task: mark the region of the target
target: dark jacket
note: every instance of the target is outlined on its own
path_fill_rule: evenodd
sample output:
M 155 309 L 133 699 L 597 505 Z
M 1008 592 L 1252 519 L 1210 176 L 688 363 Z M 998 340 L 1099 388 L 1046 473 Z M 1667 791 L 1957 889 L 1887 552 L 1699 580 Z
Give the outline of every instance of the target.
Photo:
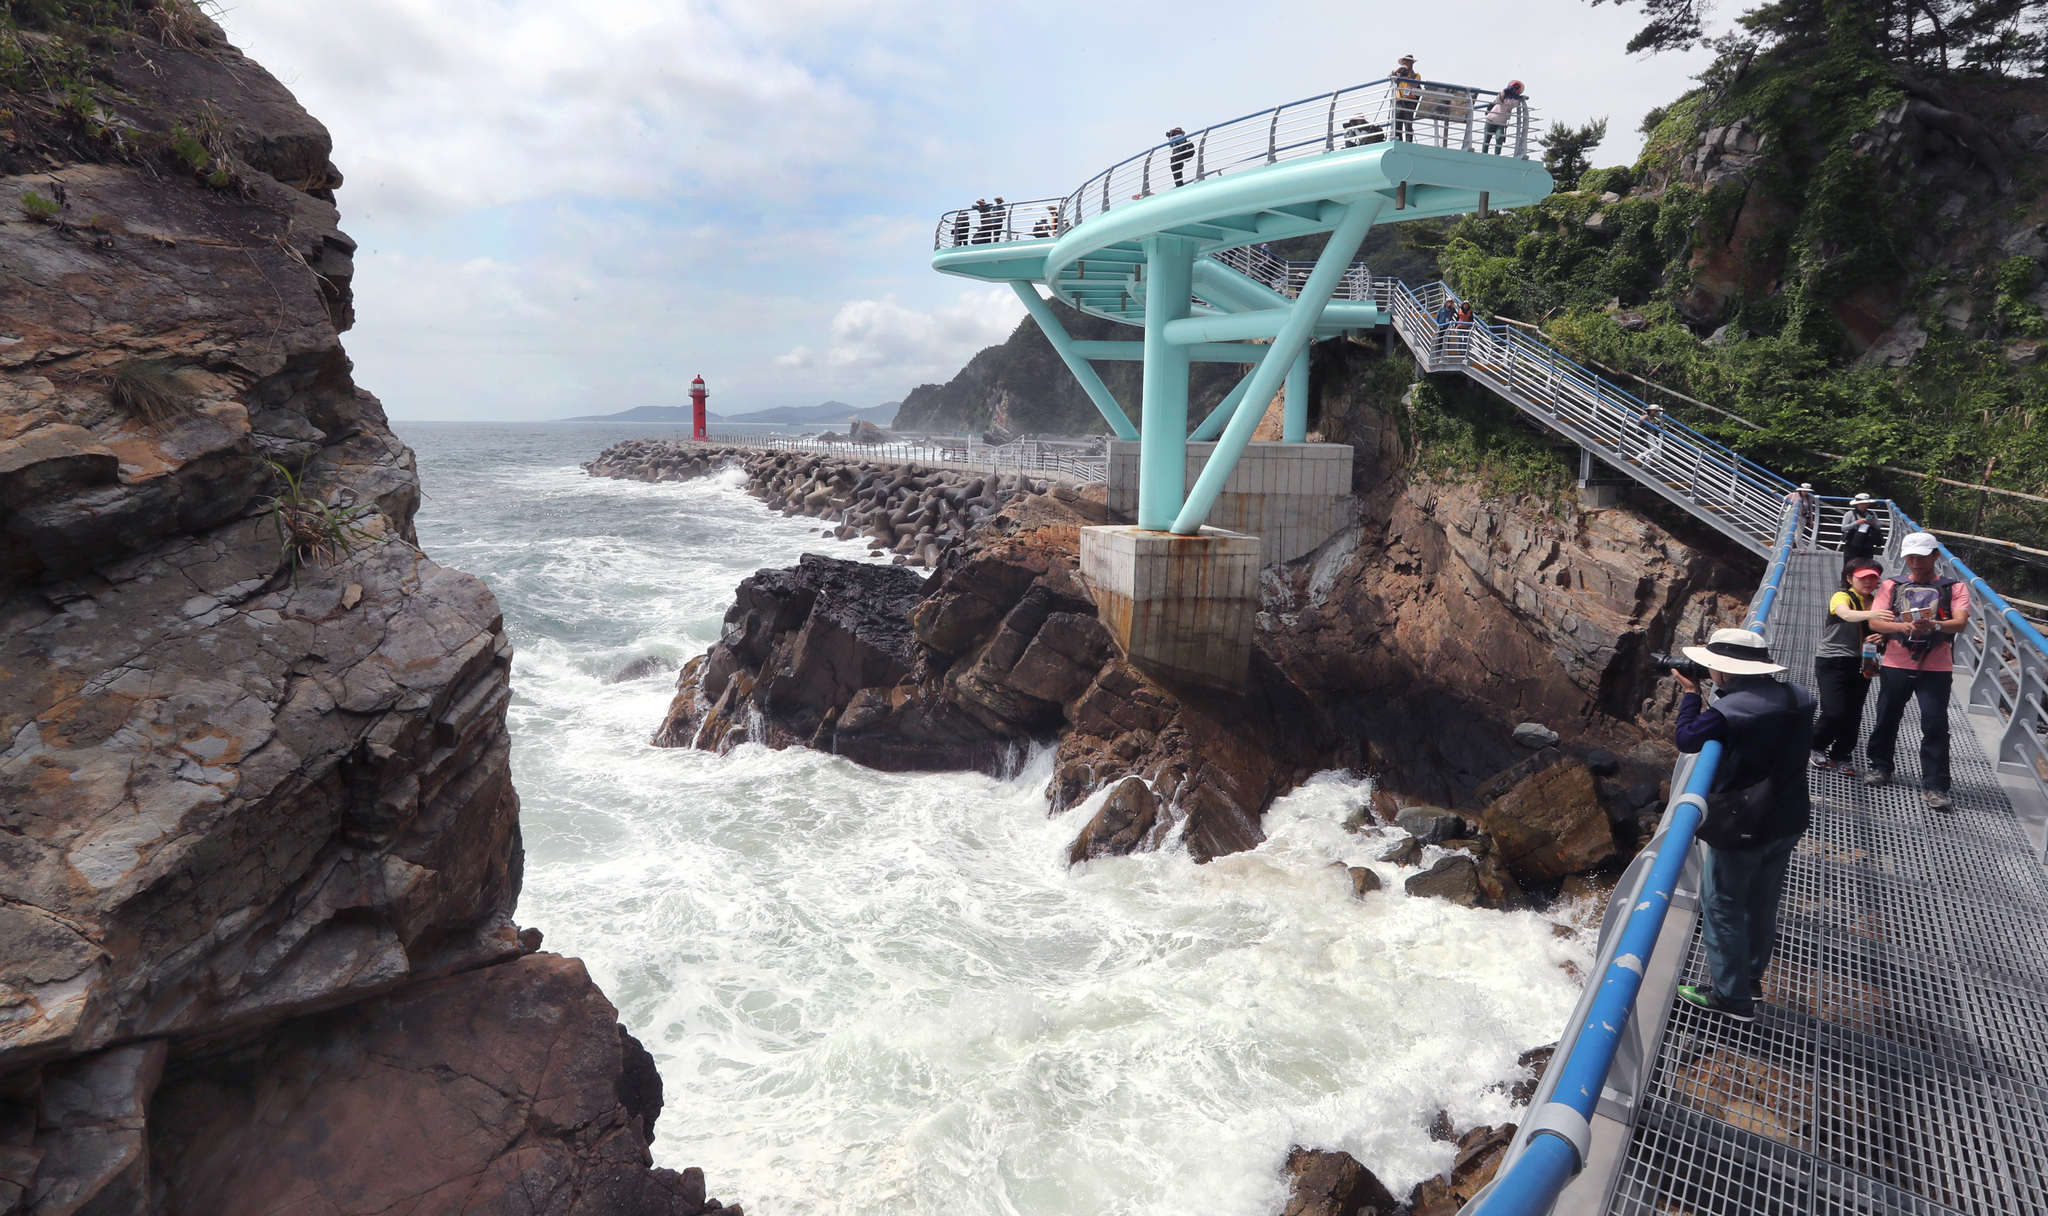
M 1861 557 L 1872 557 L 1882 552 L 1886 543 L 1886 531 L 1871 513 L 1857 513 L 1852 510 L 1843 517 L 1842 526 L 1844 540 L 1842 550 L 1845 560 Z
M 1810 824 L 1811 806 L 1805 770 L 1813 732 L 1814 697 L 1805 688 L 1761 676 L 1736 677 L 1716 698 L 1713 708 L 1702 709 L 1699 695 L 1688 693 L 1681 701 L 1675 738 L 1681 752 L 1698 752 L 1706 741 L 1719 740 L 1724 746 L 1708 796 L 1709 807 L 1718 805 L 1724 796 L 1772 778 L 1774 799 L 1768 823 L 1752 838 L 1715 840 L 1703 829 L 1701 838 L 1718 847 L 1754 848 L 1785 837 L 1803 834 Z

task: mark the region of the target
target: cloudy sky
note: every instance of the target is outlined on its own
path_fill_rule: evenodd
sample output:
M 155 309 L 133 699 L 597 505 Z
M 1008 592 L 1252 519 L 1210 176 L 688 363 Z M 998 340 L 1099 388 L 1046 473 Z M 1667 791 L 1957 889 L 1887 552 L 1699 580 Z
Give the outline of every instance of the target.
M 526 421 L 681 402 L 690 376 L 704 374 L 720 414 L 837 399 L 866 407 L 951 376 L 974 351 L 1007 335 L 1022 313 L 1013 296 L 933 273 L 927 261 L 937 215 L 981 195 L 1056 196 L 1177 124 L 1192 128 L 1382 76 L 1400 53 L 1414 52 L 1426 77 L 1490 87 L 1521 77 L 1542 117 L 1574 122 L 1609 115 L 1612 130 L 1595 163 L 1621 163 L 1636 154 L 1640 115 L 1684 90 L 1702 55 L 1634 59 L 1621 53 L 1639 15 L 1578 0 L 1472 0 L 1423 6 L 1315 2 L 1128 4 L 1057 0 L 1005 5 L 910 0 L 612 0 L 598 5 L 541 0 L 228 0 L 221 19 L 233 40 L 285 82 L 334 135 L 344 227 L 357 238 L 357 327 L 345 339 L 362 382 L 400 419 Z

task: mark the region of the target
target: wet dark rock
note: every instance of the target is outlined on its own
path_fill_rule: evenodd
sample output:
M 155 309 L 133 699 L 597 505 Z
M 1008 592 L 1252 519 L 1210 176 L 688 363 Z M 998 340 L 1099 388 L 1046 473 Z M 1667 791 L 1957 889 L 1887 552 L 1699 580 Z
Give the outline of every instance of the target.
M 1616 849 L 1607 813 L 1600 801 L 1592 774 L 1583 761 L 1569 757 L 1521 781 L 1487 807 L 1485 825 L 1509 869 L 1524 883 L 1541 883 L 1589 870 L 1615 857 Z
M 1484 780 L 1475 787 L 1472 798 L 1481 805 L 1493 802 L 1531 776 L 1563 760 L 1565 753 L 1555 748 L 1545 748 Z
M 1381 1216 L 1389 1216 L 1396 1211 L 1396 1200 L 1375 1175 L 1347 1152 L 1293 1146 L 1285 1166 L 1290 1182 L 1290 1196 L 1281 1216 L 1362 1216 L 1369 1211 Z
M 1596 748 L 1588 751 L 1584 758 L 1589 769 L 1597 776 L 1611 776 L 1616 773 L 1620 765 L 1620 759 L 1605 749 Z
M 1517 1059 L 1517 1067 L 1526 1071 L 1528 1075 L 1516 1081 L 1510 1089 L 1511 1105 L 1526 1106 L 1531 1102 L 1542 1079 L 1555 1054 L 1557 1043 L 1530 1049 L 1520 1054 Z
M 669 661 L 657 656 L 644 656 L 630 662 L 617 671 L 607 682 L 615 684 L 646 678 L 659 674 L 664 674 L 672 669 Z
M 1460 855 L 1442 857 L 1429 869 L 1406 880 L 1404 887 L 1410 896 L 1438 898 L 1466 907 L 1477 907 L 1484 901 L 1477 867 L 1471 858 Z
M 1382 889 L 1383 883 L 1377 873 L 1368 867 L 1355 866 L 1347 868 L 1352 885 L 1352 894 L 1354 898 L 1363 899 L 1365 895 Z
M 1447 840 L 1464 837 L 1467 831 L 1465 820 L 1457 814 L 1438 807 L 1413 806 L 1401 809 L 1395 816 L 1396 824 L 1408 832 L 1411 837 L 1424 844 L 1441 844 Z
M 1146 844 L 1148 836 L 1171 825 L 1161 822 L 1159 814 L 1164 801 L 1138 777 L 1127 777 L 1117 784 L 1096 815 L 1077 837 L 1070 848 L 1069 861 L 1073 864 L 1095 857 L 1130 854 Z
M 1422 853 L 1422 843 L 1411 836 L 1400 841 L 1381 856 L 1381 860 L 1402 866 L 1413 866 L 1419 864 Z
M 1407 1205 L 1414 1216 L 1454 1216 L 1493 1179 L 1517 1130 L 1516 1124 L 1473 1127 L 1457 1137 L 1458 1152 L 1451 1169 L 1442 1175 L 1422 1182 L 1409 1195 Z

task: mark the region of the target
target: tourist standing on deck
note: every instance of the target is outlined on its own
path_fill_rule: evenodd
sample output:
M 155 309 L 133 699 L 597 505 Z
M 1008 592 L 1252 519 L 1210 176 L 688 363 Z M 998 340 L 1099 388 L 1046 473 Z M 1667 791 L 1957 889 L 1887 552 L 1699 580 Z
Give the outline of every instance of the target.
M 1811 483 L 1803 483 L 1785 495 L 1785 502 L 1795 510 L 1795 522 L 1792 543 L 1795 552 L 1803 552 L 1809 543 L 1807 537 L 1813 523 L 1815 506 L 1814 489 Z
M 1884 569 L 1876 557 L 1851 558 L 1843 570 L 1842 587 L 1830 600 L 1820 643 L 1815 652 L 1814 673 L 1820 708 L 1812 742 L 1814 767 L 1853 775 L 1852 756 L 1861 731 L 1863 713 L 1873 673 L 1866 671 L 1865 644 L 1875 638 L 1867 623 L 1878 618 L 1890 619 L 1890 612 L 1879 613 L 1872 605 Z
M 1481 152 L 1496 154 L 1505 154 L 1505 134 L 1508 125 L 1518 111 L 1526 108 L 1523 82 L 1514 79 L 1500 93 L 1486 112 Z
M 1196 150 L 1194 145 L 1188 138 L 1183 128 L 1176 126 L 1165 131 L 1171 148 L 1169 159 L 1170 165 L 1175 187 L 1184 185 L 1183 164 L 1194 158 Z
M 1953 675 L 1953 636 L 1967 626 L 1970 599 L 1968 585 L 1938 575 L 1936 568 L 1937 538 L 1924 531 L 1903 537 L 1901 549 L 1908 577 L 1886 579 L 1879 587 L 1872 606 L 1886 614 L 1869 622 L 1872 630 L 1885 635 L 1876 718 L 1866 749 L 1868 768 L 1863 780 L 1869 786 L 1883 786 L 1891 780 L 1899 728 L 1909 699 L 1919 704 L 1921 786 L 1926 804 L 1937 811 L 1951 811 L 1949 702 Z
M 1868 493 L 1858 493 L 1852 501 L 1850 508 L 1844 515 L 1841 526 L 1843 541 L 1842 549 L 1845 560 L 1874 556 L 1883 551 L 1887 538 L 1886 531 L 1877 521 L 1873 513 L 1874 501 Z
M 1440 358 L 1444 355 L 1451 327 L 1456 315 L 1456 307 L 1448 293 L 1442 300 L 1435 314 L 1435 357 Z
M 1777 944 L 1777 914 L 1793 849 L 1809 825 L 1811 809 L 1803 760 L 1812 738 L 1814 699 L 1805 689 L 1770 678 L 1786 669 L 1771 661 L 1765 640 L 1752 630 L 1722 629 L 1713 633 L 1707 646 L 1685 646 L 1684 655 L 1709 669 L 1717 692 L 1711 709 L 1703 706 L 1699 683 L 1674 669 L 1673 673 L 1685 690 L 1677 715 L 1675 741 L 1681 752 L 1698 753 L 1709 741 L 1722 744 L 1697 836 L 1707 846 L 1702 888 L 1702 936 L 1711 972 L 1711 986 L 1680 985 L 1679 996 L 1695 1006 L 1743 1022 L 1753 1021 L 1763 979 Z
M 1395 141 L 1414 142 L 1414 122 L 1419 106 L 1421 77 L 1415 68 L 1415 57 L 1411 54 L 1400 57 L 1396 68 L 1388 74 L 1393 84 L 1394 111 L 1393 136 Z

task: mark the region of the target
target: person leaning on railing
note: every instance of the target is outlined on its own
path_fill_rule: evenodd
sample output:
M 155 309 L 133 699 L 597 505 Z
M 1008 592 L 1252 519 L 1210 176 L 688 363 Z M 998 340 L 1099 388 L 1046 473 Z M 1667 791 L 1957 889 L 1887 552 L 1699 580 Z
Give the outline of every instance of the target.
M 1502 90 L 1486 113 L 1481 152 L 1504 155 L 1506 129 L 1517 111 L 1526 107 L 1523 82 L 1514 79 Z
M 1707 846 L 1702 889 L 1702 937 L 1711 970 L 1710 986 L 1680 985 L 1679 995 L 1693 1006 L 1743 1022 L 1753 1021 L 1764 975 L 1777 945 L 1777 914 L 1794 846 L 1810 824 L 1811 807 L 1805 772 L 1813 725 L 1814 698 L 1804 688 L 1770 678 L 1786 668 L 1772 661 L 1762 635 L 1748 629 L 1719 629 L 1705 646 L 1683 647 L 1683 655 L 1709 670 L 1716 692 L 1713 707 L 1704 707 L 1699 682 L 1675 668 L 1672 673 L 1685 690 L 1677 715 L 1674 739 L 1680 752 L 1697 753 L 1710 741 L 1722 746 L 1696 837 Z

